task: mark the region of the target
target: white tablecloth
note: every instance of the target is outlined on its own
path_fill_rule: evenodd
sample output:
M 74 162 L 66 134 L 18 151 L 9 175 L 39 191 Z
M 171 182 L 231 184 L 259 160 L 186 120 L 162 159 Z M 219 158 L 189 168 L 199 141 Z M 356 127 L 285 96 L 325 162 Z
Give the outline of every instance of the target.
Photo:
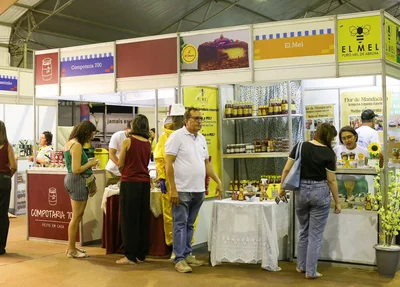
M 211 223 L 209 237 L 209 248 L 212 267 L 223 262 L 250 263 L 254 264 L 261 263 L 262 268 L 271 271 L 279 271 L 280 267 L 278 266 L 279 248 L 278 240 L 287 239 L 289 228 L 289 204 L 281 202 L 278 206 L 274 201 L 261 202 L 233 201 L 229 198 L 221 201 L 215 201 L 213 206 Z

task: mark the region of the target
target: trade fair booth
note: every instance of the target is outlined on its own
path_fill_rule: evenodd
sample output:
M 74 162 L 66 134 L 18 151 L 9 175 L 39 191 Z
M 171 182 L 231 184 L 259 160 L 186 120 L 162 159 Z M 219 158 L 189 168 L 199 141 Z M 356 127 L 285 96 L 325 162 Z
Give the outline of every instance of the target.
M 206 199 L 200 211 L 195 244 L 208 244 L 212 266 L 225 262 L 260 263 L 263 269 L 279 271 L 278 259 L 292 259 L 296 257 L 297 221 L 294 211 L 294 199 L 290 197 L 290 204 L 274 201 L 280 186 L 280 176 L 290 151 L 297 141 L 312 139 L 318 124 L 325 122 L 333 123 L 337 129 L 349 125 L 358 128 L 362 110 L 373 109 L 379 116 L 376 125 L 381 141 L 385 158 L 382 179 L 382 192 L 385 193 L 389 168 L 396 169 L 396 162 L 391 159 L 391 149 L 397 147 L 400 134 L 400 115 L 396 97 L 400 89 L 400 71 L 397 42 L 400 41 L 398 20 L 383 11 L 370 12 L 233 27 L 124 40 L 114 42 L 44 51 L 35 53 L 35 88 L 34 107 L 41 99 L 110 103 L 115 105 L 146 106 L 153 107 L 157 134 L 161 134 L 159 110 L 173 103 L 182 103 L 187 107 L 194 106 L 200 109 L 204 117 L 202 133 L 206 137 L 212 164 L 222 180 L 226 198 L 219 202 L 215 197 L 215 184 L 211 181 Z M 375 168 L 361 164 L 349 166 L 338 166 L 337 174 L 345 184 L 342 190 L 343 210 L 339 216 L 330 212 L 320 259 L 336 262 L 376 265 L 374 246 L 379 242 L 377 212 L 365 206 L 367 194 L 374 194 L 373 177 L 377 175 Z M 65 202 L 68 198 L 61 185 L 62 171 L 56 171 L 60 178 L 38 190 L 30 189 L 30 183 L 38 175 L 44 183 L 53 170 L 33 169 L 28 171 L 28 237 L 65 240 L 68 216 L 52 226 L 51 219 L 32 215 L 31 211 L 38 208 L 68 214 L 68 204 L 53 207 L 47 200 L 51 186 L 58 184 L 57 202 Z M 100 191 L 89 208 L 94 217 L 82 226 L 96 225 L 98 236 L 102 225 L 100 205 L 104 187 L 100 186 Z M 365 178 L 367 189 L 366 193 L 353 193 L 354 181 L 361 177 Z M 49 225 L 45 231 L 41 222 L 47 220 Z M 265 189 L 266 193 L 259 197 L 260 189 Z M 63 239 L 56 237 L 63 232 Z M 38 206 L 39 202 L 48 206 Z

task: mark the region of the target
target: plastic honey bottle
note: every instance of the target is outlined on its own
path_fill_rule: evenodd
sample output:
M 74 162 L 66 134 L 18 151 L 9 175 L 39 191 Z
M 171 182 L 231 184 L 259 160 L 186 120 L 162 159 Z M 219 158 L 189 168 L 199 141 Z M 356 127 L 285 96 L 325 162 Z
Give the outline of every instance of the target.
M 233 191 L 233 181 L 230 181 L 229 190 L 229 191 Z
M 268 110 L 268 115 L 273 115 L 274 113 L 275 100 L 274 99 L 270 99 L 270 102 Z
M 234 184 L 233 190 L 235 191 L 239 191 L 238 180 L 236 180 L 235 179 Z
M 237 112 L 237 116 L 239 117 L 243 117 L 243 105 L 240 101 L 238 104 Z

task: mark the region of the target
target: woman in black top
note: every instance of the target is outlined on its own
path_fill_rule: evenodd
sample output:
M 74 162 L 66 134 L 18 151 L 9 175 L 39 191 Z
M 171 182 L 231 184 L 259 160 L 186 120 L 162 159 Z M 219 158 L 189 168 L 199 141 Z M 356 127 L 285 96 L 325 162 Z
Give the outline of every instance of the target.
M 322 274 L 317 272 L 317 265 L 319 254 L 323 241 L 323 234 L 329 213 L 331 198 L 331 192 L 335 203 L 335 214 L 339 214 L 341 211 L 338 195 L 338 188 L 335 174 L 336 166 L 336 158 L 331 146 L 331 142 L 337 134 L 336 128 L 326 122 L 318 126 L 314 140 L 302 143 L 301 152 L 301 179 L 300 188 L 294 191 L 296 212 L 299 222 L 299 235 L 297 265 L 296 271 L 304 273 L 306 278 L 311 279 L 322 277 Z M 285 178 L 294 164 L 297 144 L 291 152 L 282 174 L 282 183 Z M 285 189 L 280 189 L 279 196 L 285 198 L 286 194 Z

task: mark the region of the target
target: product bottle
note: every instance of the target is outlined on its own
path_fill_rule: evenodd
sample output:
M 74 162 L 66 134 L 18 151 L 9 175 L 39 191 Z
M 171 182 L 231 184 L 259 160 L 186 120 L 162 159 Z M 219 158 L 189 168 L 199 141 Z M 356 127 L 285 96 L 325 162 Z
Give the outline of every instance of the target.
M 288 101 L 286 96 L 285 96 L 282 101 L 282 102 L 281 106 L 282 114 L 288 114 Z
M 243 105 L 240 101 L 238 104 L 237 116 L 239 117 L 243 117 Z
M 232 111 L 230 103 L 230 101 L 227 101 L 225 105 L 225 116 L 226 118 L 230 118 L 232 115 Z
M 275 106 L 274 101 L 275 101 L 274 99 L 270 99 L 270 102 L 268 111 L 268 115 L 273 115 L 274 113 L 274 104 Z
M 274 99 L 274 103 L 273 114 L 276 115 L 281 114 L 279 113 L 280 107 L 279 101 L 278 99 Z
M 234 186 L 233 190 L 235 191 L 239 191 L 238 181 L 236 179 L 234 182 Z
M 241 201 L 245 200 L 244 199 L 244 192 L 242 187 L 241 190 L 239 192 L 238 200 Z
M 231 109 L 232 115 L 232 117 L 235 118 L 238 116 L 238 108 L 237 103 L 235 100 L 234 103 L 232 106 L 232 111 Z
M 293 99 L 291 101 L 291 114 L 296 114 L 296 105 Z
M 264 201 L 264 189 L 263 185 L 259 185 L 261 186 L 259 200 L 261 201 L 259 202 Z
M 230 181 L 229 190 L 229 191 L 233 191 L 233 181 Z

